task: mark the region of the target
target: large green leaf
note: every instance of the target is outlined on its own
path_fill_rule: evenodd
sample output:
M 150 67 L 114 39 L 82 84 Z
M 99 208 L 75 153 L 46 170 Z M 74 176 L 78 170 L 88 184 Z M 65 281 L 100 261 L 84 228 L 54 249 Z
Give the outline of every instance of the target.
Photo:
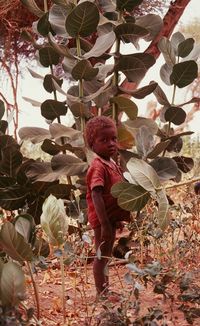
M 0 133 L 5 134 L 8 127 L 8 122 L 5 120 L 0 120 Z
M 140 211 L 147 203 L 150 198 L 150 194 L 143 188 L 140 186 L 132 184 L 130 184 L 126 182 L 120 182 L 111 187 L 111 192 L 113 196 L 113 197 L 118 198 L 118 205 L 124 209 L 128 211 Z
M 170 106 L 170 104 L 168 100 L 166 95 L 162 89 L 158 84 L 157 86 L 153 92 L 156 97 L 157 101 L 162 105 L 166 106 Z
M 82 60 L 78 62 L 72 70 L 72 73 L 71 71 L 72 77 L 76 80 L 80 80 L 85 79 L 83 80 L 89 81 L 93 79 L 98 73 L 98 68 L 93 68 L 89 61 L 87 60 Z
M 47 138 L 51 138 L 49 130 L 45 129 L 46 128 L 34 127 L 23 127 L 19 130 L 18 134 L 21 140 L 29 140 L 34 144 L 40 143 L 42 141 Z
M 49 14 L 48 12 L 44 14 L 39 20 L 37 24 L 37 29 L 40 34 L 45 37 L 45 36 L 49 35 L 48 34 L 51 30 L 51 26 L 49 22 Z
M 41 181 L 48 182 L 52 182 L 59 179 L 60 175 L 60 173 L 56 171 L 54 172 L 51 167 L 51 163 L 49 162 L 32 162 L 28 167 L 26 170 L 26 174 L 28 178 L 30 178 L 32 182 Z
M 165 181 L 168 180 L 175 178 L 178 172 L 178 167 L 176 163 L 172 158 L 166 157 L 158 157 L 156 158 L 150 162 L 150 165 L 154 168 L 160 179 L 161 180 Z
M 157 134 L 158 128 L 158 124 L 157 126 L 156 122 L 151 119 L 140 117 L 138 117 L 134 120 L 128 120 L 124 122 L 125 126 L 127 127 L 129 131 L 133 133 L 134 136 L 137 131 L 137 130 L 143 126 L 145 126 L 149 128 L 152 134 Z
M 44 79 L 43 84 L 44 87 L 47 92 L 52 93 L 54 91 L 56 91 L 55 83 L 54 82 L 60 86 L 58 87 L 61 87 L 63 82 L 63 80 L 61 79 L 56 78 L 55 76 L 51 74 L 47 74 Z
M 192 60 L 187 61 L 183 62 L 174 65 L 172 73 L 170 77 L 170 80 L 172 84 L 176 85 L 180 88 L 187 86 L 193 82 L 196 77 L 197 79 L 198 73 L 198 66 L 196 62 Z
M 144 0 L 118 0 L 116 1 L 117 9 L 117 10 L 122 11 L 126 10 L 126 11 L 130 12 L 133 11 L 134 8 L 140 5 L 143 1 Z
M 75 6 L 71 1 L 71 6 L 67 7 L 60 4 L 56 5 L 53 4 L 49 9 L 49 21 L 53 30 L 58 37 L 62 37 L 66 38 L 68 36 L 66 31 L 65 24 L 66 18 L 67 16 Z M 65 0 L 64 1 L 66 6 L 66 4 L 67 4 Z
M 88 59 L 94 57 L 99 57 L 104 54 L 107 50 L 111 48 L 115 41 L 115 34 L 112 30 L 111 32 L 101 35 L 97 38 L 93 47 L 90 51 L 87 52 L 83 55 L 84 59 Z
M 169 140 L 165 141 L 164 141 L 156 144 L 154 148 L 148 153 L 147 158 L 153 159 L 157 157 L 159 155 L 167 148 L 171 141 Z
M 67 175 L 68 176 L 74 176 L 78 174 L 78 175 L 83 173 L 87 170 L 88 166 L 89 165 L 85 162 L 84 162 L 76 157 L 69 155 L 61 154 L 57 154 L 59 155 L 54 156 L 51 161 L 52 170 L 58 173 Z
M 16 169 L 21 165 L 23 157 L 21 153 L 18 148 L 16 148 L 15 144 L 14 146 L 10 145 L 12 146 L 5 147 L 2 151 L 2 159 L 0 164 L 0 168 L 2 172 L 3 172 L 7 175 L 12 177 L 15 176 Z
M 170 76 L 172 72 L 172 68 L 174 67 L 168 65 L 166 62 L 165 64 L 161 66 L 160 71 L 160 76 L 162 80 L 166 85 L 170 86 L 171 84 L 170 80 Z
M 0 102 L 0 121 L 3 117 L 5 112 L 5 106 L 3 101 L 1 99 Z
M 8 221 L 2 225 L 0 232 L 0 244 L 4 251 L 13 259 L 21 263 L 25 261 L 30 261 L 33 259 L 33 255 L 32 250 L 30 246 L 25 240 L 23 236 L 17 232 L 13 224 Z
M 85 1 L 85 2 L 78 4 L 71 12 L 67 17 L 65 24 L 66 29 L 70 36 L 72 37 L 76 37 L 80 36 L 82 37 L 86 37 L 90 35 L 94 32 L 95 32 L 99 22 L 99 11 L 96 5 L 95 4 L 88 1 Z
M 55 185 L 49 186 L 45 193 L 45 197 L 47 197 L 51 194 L 57 198 L 67 199 L 70 200 L 71 193 L 72 189 L 75 189 L 75 187 L 69 184 L 59 184 Z
M 144 53 L 135 53 L 137 54 L 127 55 L 121 55 L 119 60 L 115 67 L 116 72 L 117 71 L 122 71 L 130 82 L 135 82 L 137 83 L 141 81 L 144 77 L 149 68 L 155 63 L 155 59 L 152 55 Z
M 138 155 L 144 159 L 147 157 L 149 152 L 151 152 L 151 151 L 155 145 L 154 134 L 151 129 L 146 126 L 141 126 L 137 131 L 135 134 L 135 138 L 137 151 Z
M 193 169 L 194 165 L 194 160 L 192 158 L 183 156 L 175 156 L 177 157 L 173 157 L 173 159 L 176 163 L 178 166 L 178 167 L 182 172 L 187 173 Z
M 148 30 L 140 26 L 133 23 L 124 23 L 117 26 L 114 31 L 118 39 L 121 39 L 124 43 L 128 43 L 132 42 L 137 48 L 137 43 L 140 38 L 144 38 L 148 33 Z
M 148 36 L 147 34 L 144 38 L 147 42 L 151 41 L 157 36 L 161 29 L 163 25 L 163 21 L 161 17 L 159 15 L 153 14 L 145 14 L 147 15 L 138 16 L 136 19 L 136 24 L 148 30 Z
M 58 140 L 62 137 L 69 139 L 81 138 L 82 134 L 80 131 L 70 127 L 68 127 L 59 123 L 54 123 L 50 125 L 49 130 L 52 137 L 53 138 L 56 140 Z
M 42 47 L 44 48 L 39 49 L 39 58 L 40 62 L 44 67 L 48 67 L 53 65 L 57 65 L 59 62 L 60 57 L 58 53 L 58 52 L 55 51 L 53 47 L 49 46 Z
M 149 85 L 139 88 L 136 90 L 132 90 L 124 89 L 124 88 L 119 86 L 119 90 L 123 93 L 132 95 L 134 98 L 141 99 L 145 98 L 145 97 L 153 92 L 156 88 L 158 84 L 155 82 L 151 82 Z
M 194 47 L 194 40 L 193 38 L 189 38 L 185 40 L 178 45 L 178 56 L 182 57 L 183 58 L 189 55 L 193 49 Z
M 7 307 L 9 306 L 13 307 L 20 303 L 20 301 L 25 299 L 25 277 L 22 269 L 17 263 L 10 261 L 8 263 L 4 264 L 2 271 L 1 280 L 0 278 L 1 297 L 2 305 Z
M 186 117 L 187 117 L 186 113 L 182 108 L 178 107 L 170 107 L 166 109 L 164 116 L 166 121 L 168 121 L 174 123 L 176 125 L 180 125 L 185 122 Z
M 15 210 L 21 208 L 25 205 L 27 198 L 27 197 L 29 194 L 29 190 L 22 186 L 18 185 L 14 185 L 0 190 L 0 206 L 5 209 L 8 210 Z
M 39 8 L 34 0 L 20 0 L 22 3 L 23 4 L 26 6 L 31 13 L 38 17 L 42 17 L 44 15 L 44 11 L 43 11 Z
M 154 169 L 147 163 L 145 161 L 134 158 L 132 158 L 128 161 L 127 166 L 127 168 L 133 178 L 137 184 L 144 188 L 146 190 L 154 195 L 155 195 L 156 191 L 160 190 L 162 187 L 158 176 Z
M 80 117 L 87 118 L 87 119 L 91 117 L 91 114 L 88 107 L 84 104 L 80 102 L 76 102 L 78 103 L 73 103 L 70 108 L 71 112 L 72 112 L 74 117 Z
M 115 96 L 117 97 L 113 97 L 110 99 L 111 103 L 115 103 L 117 105 L 118 111 L 119 112 L 125 112 L 129 118 L 129 119 L 133 120 L 136 119 L 138 112 L 138 108 L 136 104 L 128 98 L 121 96 Z
M 62 115 L 66 115 L 67 111 L 67 108 L 64 103 L 56 100 L 47 99 L 49 100 L 44 101 L 41 105 L 41 112 L 42 116 L 49 120 L 53 121 L 55 119 L 61 116 Z

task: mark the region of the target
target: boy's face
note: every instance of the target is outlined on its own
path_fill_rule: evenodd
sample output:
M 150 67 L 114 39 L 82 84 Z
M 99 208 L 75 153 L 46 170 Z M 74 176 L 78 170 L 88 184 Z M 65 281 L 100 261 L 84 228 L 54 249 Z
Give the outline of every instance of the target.
M 107 160 L 117 152 L 117 132 L 115 127 L 108 127 L 98 130 L 92 146 L 93 151 L 101 157 Z

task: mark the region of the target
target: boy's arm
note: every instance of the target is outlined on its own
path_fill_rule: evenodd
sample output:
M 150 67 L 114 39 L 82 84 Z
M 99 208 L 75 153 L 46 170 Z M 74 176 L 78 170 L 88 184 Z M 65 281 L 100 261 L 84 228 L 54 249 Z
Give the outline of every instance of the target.
M 101 225 L 101 237 L 103 241 L 108 241 L 111 239 L 112 233 L 112 228 L 109 219 L 108 219 L 103 198 L 102 196 L 103 188 L 102 186 L 98 186 L 93 188 L 92 193 L 91 192 L 93 202 L 97 216 Z

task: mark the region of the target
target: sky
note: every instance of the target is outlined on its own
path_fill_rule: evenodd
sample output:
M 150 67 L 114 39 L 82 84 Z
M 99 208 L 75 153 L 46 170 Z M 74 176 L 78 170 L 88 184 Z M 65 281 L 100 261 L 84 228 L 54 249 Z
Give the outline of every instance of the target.
M 41 116 L 39 107 L 34 107 L 29 103 L 23 100 L 23 97 L 31 98 L 37 101 L 41 102 L 49 98 L 52 98 L 50 94 L 45 91 L 42 85 L 42 81 L 38 79 L 33 78 L 27 70 L 26 65 L 23 70 L 23 77 L 20 83 L 20 88 L 18 97 L 18 101 L 20 109 L 19 118 L 19 127 L 27 126 L 42 127 L 48 129 L 48 126 L 43 117 Z M 199 0 L 191 0 L 184 12 L 176 28 L 177 32 L 179 24 L 187 24 L 196 18 L 200 18 Z M 158 84 L 162 87 L 164 91 L 169 92 L 169 88 L 164 88 L 166 87 L 162 82 L 159 76 L 159 71 L 162 64 L 162 56 L 160 56 L 156 63 L 150 70 L 140 86 L 147 85 L 152 79 L 158 82 Z M 148 101 L 155 100 L 155 96 L 153 94 L 146 97 L 145 99 L 137 101 L 134 100 L 138 106 L 139 111 L 139 115 L 145 115 L 146 107 Z M 195 119 L 190 123 L 189 129 L 195 132 L 195 136 L 199 131 L 200 115 L 200 111 L 195 115 Z M 36 66 L 37 67 L 30 67 L 35 71 L 42 74 L 43 76 L 49 72 L 49 68 L 40 69 Z M 183 103 L 182 98 L 185 94 L 180 91 L 178 95 L 181 99 Z M 71 125 L 69 120 L 64 121 L 62 116 L 62 122 Z M 59 99 L 64 101 L 64 97 L 61 95 Z M 12 131 L 12 125 L 10 125 L 10 131 Z M 125 53 L 126 51 L 125 47 L 124 49 Z M 68 89 L 64 88 L 66 91 Z M 148 43 L 145 44 L 148 46 Z

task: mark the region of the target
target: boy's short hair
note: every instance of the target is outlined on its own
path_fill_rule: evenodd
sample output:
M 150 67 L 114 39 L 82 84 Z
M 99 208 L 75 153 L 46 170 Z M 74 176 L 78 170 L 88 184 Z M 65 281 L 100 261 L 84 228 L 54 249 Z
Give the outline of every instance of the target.
M 90 148 L 92 148 L 93 143 L 94 139 L 96 136 L 98 131 L 105 128 L 112 127 L 116 128 L 115 122 L 110 118 L 105 116 L 97 116 L 95 117 L 90 119 L 86 124 L 85 135 L 87 143 Z

